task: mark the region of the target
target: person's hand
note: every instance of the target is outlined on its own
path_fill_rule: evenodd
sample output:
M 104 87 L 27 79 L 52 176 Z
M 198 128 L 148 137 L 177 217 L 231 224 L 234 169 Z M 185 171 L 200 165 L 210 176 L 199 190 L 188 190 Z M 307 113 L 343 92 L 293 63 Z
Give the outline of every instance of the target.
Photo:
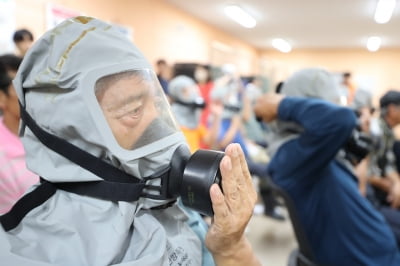
M 220 168 L 222 177 L 222 188 L 224 194 L 216 183 L 210 189 L 210 193 L 214 214 L 213 221 L 206 236 L 206 245 L 214 257 L 217 264 L 224 265 L 243 265 L 244 261 L 248 265 L 259 265 L 258 261 L 255 257 L 251 247 L 244 235 L 244 231 L 252 215 L 257 197 L 245 159 L 243 152 L 238 144 L 229 144 L 225 151 L 225 155 L 220 164 Z
M 389 191 L 389 194 L 387 199 L 390 203 L 392 208 L 399 208 L 400 206 L 400 182 L 398 179 L 395 183 L 394 181 Z
M 255 105 L 254 110 L 256 116 L 261 118 L 265 122 L 270 122 L 276 119 L 277 117 L 278 108 L 280 103 L 285 96 L 281 94 L 269 93 L 265 94 L 264 94 L 258 98 Z
M 217 119 L 221 117 L 224 109 L 223 103 L 220 101 L 210 101 L 209 106 L 210 113 Z
M 362 132 L 369 134 L 371 133 L 370 130 L 370 126 L 372 117 L 371 110 L 370 108 L 364 107 L 359 110 L 359 120 L 358 118 L 360 128 Z
M 392 183 L 390 179 L 389 178 L 385 178 L 373 176 L 371 177 L 369 177 L 368 180 L 371 185 L 377 188 L 386 192 L 387 193 L 389 193 L 392 186 Z

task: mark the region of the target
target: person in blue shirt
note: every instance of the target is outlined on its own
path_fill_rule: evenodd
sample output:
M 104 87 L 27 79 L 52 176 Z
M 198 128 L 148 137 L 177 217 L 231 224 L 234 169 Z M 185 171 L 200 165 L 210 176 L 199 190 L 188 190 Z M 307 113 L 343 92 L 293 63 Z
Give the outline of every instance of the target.
M 315 68 L 302 70 L 294 74 L 284 83 L 281 94 L 266 94 L 259 98 L 255 108 L 256 114 L 266 122 L 275 121 L 270 124 L 272 131 L 269 150 L 272 156 L 268 169 L 269 174 L 274 182 L 292 198 L 299 217 L 317 264 L 322 265 L 400 265 L 400 254 L 393 234 L 383 217 L 358 191 L 357 180 L 349 163 L 344 160 L 341 151 L 356 126 L 356 116 L 352 110 L 335 104 L 339 98 L 333 76 L 327 71 Z

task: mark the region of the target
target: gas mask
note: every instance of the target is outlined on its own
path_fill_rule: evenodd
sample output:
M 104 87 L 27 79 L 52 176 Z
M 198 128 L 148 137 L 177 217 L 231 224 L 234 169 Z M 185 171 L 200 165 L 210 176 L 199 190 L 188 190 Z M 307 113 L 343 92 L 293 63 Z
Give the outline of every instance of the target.
M 231 118 L 236 115 L 240 113 L 242 109 L 242 105 L 240 101 L 240 97 L 241 97 L 237 86 L 237 82 L 232 82 L 232 84 L 225 85 L 221 86 L 217 86 L 213 89 L 211 93 L 211 98 L 215 101 L 219 101 L 223 103 L 224 109 L 222 114 L 222 118 Z
M 219 164 L 224 154 L 218 151 L 200 150 L 191 156 L 187 146 L 181 140 L 181 135 L 171 114 L 168 103 L 156 79 L 155 74 L 150 70 L 126 70 L 97 79 L 90 75 L 87 76 L 93 80 L 86 80 L 85 85 L 92 84 L 94 88 L 92 92 L 85 90 L 86 98 L 90 112 L 96 118 L 95 123 L 107 140 L 110 154 L 107 158 L 100 159 L 72 144 L 55 136 L 38 126 L 22 104 L 22 118 L 25 124 L 42 143 L 50 149 L 98 176 L 101 180 L 90 182 L 67 182 L 55 183 L 56 187 L 75 193 L 105 199 L 119 201 L 135 201 L 139 198 L 170 202 L 180 196 L 184 205 L 205 215 L 213 216 L 213 212 L 209 192 L 210 186 L 215 183 L 220 184 L 221 178 L 219 170 Z M 139 152 L 148 155 L 135 159 Z M 111 187 L 112 194 L 104 191 Z
M 189 77 L 183 75 L 179 75 L 171 80 L 169 83 L 169 96 L 172 102 L 171 108 L 179 126 L 184 127 L 190 129 L 195 129 L 199 126 L 202 109 L 204 109 L 206 106 L 204 99 L 200 96 L 200 92 L 194 80 Z
M 171 114 L 168 104 L 153 72 L 149 70 L 134 70 L 115 74 L 100 78 L 95 84 L 95 94 L 106 121 L 110 128 L 118 145 L 125 150 L 136 150 L 160 141 L 178 132 L 177 127 Z M 183 202 L 186 206 L 196 210 L 205 215 L 213 215 L 209 193 L 210 186 L 214 183 L 220 183 L 219 163 L 224 155 L 220 152 L 201 150 L 190 156 L 186 145 L 178 145 L 172 155 L 171 160 L 168 166 L 158 166 L 162 174 L 161 182 L 158 186 L 154 184 L 143 188 L 148 194 L 142 192 L 142 197 L 146 197 L 158 199 L 167 199 L 181 196 Z M 160 175 L 151 175 L 144 178 L 150 180 L 157 179 Z M 196 99 L 196 93 L 191 93 L 189 97 Z M 129 162 L 124 164 L 129 165 Z
M 370 152 L 378 148 L 379 142 L 377 138 L 373 134 L 364 132 L 361 125 L 362 124 L 361 119 L 361 112 L 355 109 L 355 113 L 358 119 L 357 125 L 352 132 L 348 140 L 345 144 L 344 148 L 345 154 L 345 158 L 354 166 L 361 162 Z M 371 113 L 373 112 L 371 108 Z
M 352 132 L 352 133 L 348 140 L 345 144 L 344 148 L 345 154 L 345 158 L 354 166 L 361 162 L 372 150 L 374 145 L 373 140 L 370 136 L 360 130 L 357 126 Z
M 196 98 L 192 100 L 194 101 L 186 102 L 179 99 L 173 99 L 173 102 L 180 105 L 185 106 L 191 109 L 204 109 L 206 106 L 206 104 L 203 98 L 199 97 Z

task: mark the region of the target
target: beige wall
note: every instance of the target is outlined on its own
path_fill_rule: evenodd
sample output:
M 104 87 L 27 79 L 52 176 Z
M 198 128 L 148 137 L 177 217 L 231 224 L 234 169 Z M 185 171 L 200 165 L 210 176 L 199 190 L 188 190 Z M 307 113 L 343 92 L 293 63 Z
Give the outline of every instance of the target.
M 210 63 L 218 65 L 225 63 L 236 63 L 242 74 L 252 74 L 257 72 L 257 65 L 258 51 L 252 46 L 210 26 L 198 20 L 161 0 L 41 0 L 16 0 L 17 5 L 16 9 L 17 27 L 26 27 L 32 30 L 37 37 L 46 31 L 45 11 L 47 3 L 58 4 L 68 8 L 82 12 L 86 15 L 97 17 L 104 20 L 132 27 L 134 41 L 148 59 L 153 63 L 159 58 L 164 58 L 171 63 L 178 62 L 189 62 Z M 214 43 L 223 44 L 218 46 Z
M 339 72 L 348 71 L 352 73 L 353 82 L 358 87 L 364 87 L 371 90 L 375 97 L 375 104 L 384 91 L 390 88 L 395 88 L 400 89 L 400 48 L 398 49 L 382 49 L 374 53 L 369 52 L 363 49 L 331 49 L 309 50 L 295 50 L 290 53 L 286 54 L 273 51 L 262 51 L 262 72 L 268 74 L 274 83 L 284 79 L 294 71 L 307 67 L 323 67 L 334 72 Z
M 372 54 L 364 49 L 343 50 L 343 49 L 295 50 L 288 54 L 284 54 L 273 50 L 260 51 L 248 44 L 210 26 L 161 0 L 33 0 L 16 0 L 17 5 L 16 9 L 17 27 L 26 27 L 32 30 L 39 37 L 45 30 L 45 9 L 47 3 L 58 4 L 68 8 L 82 12 L 87 15 L 98 17 L 104 20 L 132 27 L 134 41 L 152 63 L 159 58 L 164 58 L 171 62 L 191 62 L 210 63 L 218 65 L 229 62 L 237 64 L 241 73 L 245 75 L 262 73 L 270 78 L 272 87 L 278 81 L 284 79 L 294 71 L 305 67 L 316 66 L 321 66 L 336 72 L 349 71 L 353 73 L 354 82 L 361 80 L 372 89 L 377 98 L 386 90 L 391 87 L 400 88 L 400 49 L 383 49 Z

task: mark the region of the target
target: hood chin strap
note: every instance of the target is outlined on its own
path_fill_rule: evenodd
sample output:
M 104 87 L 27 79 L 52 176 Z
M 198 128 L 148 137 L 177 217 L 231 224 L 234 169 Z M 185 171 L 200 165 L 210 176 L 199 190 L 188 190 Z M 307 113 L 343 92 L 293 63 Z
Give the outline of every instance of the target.
M 83 168 L 98 176 L 102 180 L 77 182 L 50 182 L 41 176 L 41 183 L 37 188 L 23 196 L 13 207 L 9 212 L 0 217 L 0 222 L 5 230 L 8 231 L 16 227 L 27 213 L 34 208 L 38 207 L 53 195 L 58 188 L 72 193 L 116 202 L 121 201 L 132 202 L 137 201 L 140 197 L 161 200 L 169 200 L 175 201 L 176 197 L 172 197 L 168 192 L 168 182 L 170 171 L 170 167 L 165 168 L 150 176 L 140 179 L 125 172 L 113 166 L 85 151 L 62 139 L 41 129 L 26 110 L 24 106 L 20 103 L 21 118 L 25 124 L 33 133 L 41 143 L 51 150 L 64 157 Z M 157 186 L 145 184 L 149 180 L 157 179 L 161 178 L 161 185 Z M 167 202 L 166 207 L 170 206 Z
M 20 108 L 21 118 L 24 123 L 32 132 L 39 141 L 46 147 L 74 163 L 87 170 L 99 177 L 107 181 L 113 182 L 132 183 L 136 183 L 140 184 L 144 181 L 125 172 L 109 164 L 87 152 L 79 148 L 59 137 L 47 132 L 38 126 L 34 120 L 26 110 L 24 106 L 20 103 Z
M 206 102 L 205 104 L 204 100 L 197 100 L 189 102 L 187 102 L 177 99 L 173 99 L 173 103 L 185 106 L 189 108 L 196 109 L 204 109 L 206 106 Z

